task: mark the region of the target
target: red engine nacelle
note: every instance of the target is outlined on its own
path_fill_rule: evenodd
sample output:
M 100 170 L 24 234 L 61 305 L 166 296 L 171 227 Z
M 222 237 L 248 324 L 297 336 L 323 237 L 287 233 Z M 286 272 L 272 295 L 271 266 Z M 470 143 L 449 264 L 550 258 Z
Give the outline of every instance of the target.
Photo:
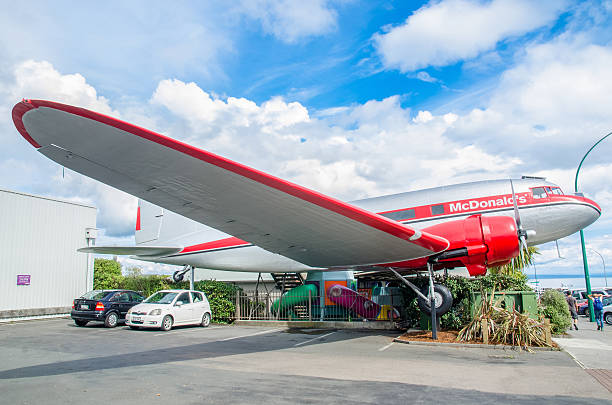
M 464 219 L 446 222 L 423 229 L 423 231 L 444 237 L 451 242 L 448 251 L 456 249 L 467 248 L 467 255 L 453 259 L 447 261 L 460 261 L 468 270 L 471 275 L 481 275 L 486 274 L 486 268 L 503 264 L 519 254 L 519 243 L 516 224 L 513 218 L 505 216 L 488 216 L 474 215 Z
M 516 224 L 513 218 L 505 216 L 490 216 L 472 215 L 465 219 L 446 222 L 422 229 L 423 231 L 446 238 L 450 243 L 449 248 L 441 256 L 436 266 L 450 268 L 465 266 L 472 276 L 486 274 L 487 267 L 501 266 L 507 263 L 519 254 L 519 243 Z M 404 262 L 390 264 L 391 267 L 418 268 L 425 267 L 428 257 Z

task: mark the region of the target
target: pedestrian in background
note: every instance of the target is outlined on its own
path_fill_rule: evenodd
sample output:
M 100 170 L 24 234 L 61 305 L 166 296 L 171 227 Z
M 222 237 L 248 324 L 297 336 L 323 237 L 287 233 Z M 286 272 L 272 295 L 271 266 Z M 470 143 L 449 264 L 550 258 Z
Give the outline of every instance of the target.
M 577 300 L 572 296 L 570 291 L 566 291 L 566 299 L 572 319 L 575 330 L 578 330 L 578 315 L 577 311 L 578 309 Z
M 593 304 L 594 313 L 597 324 L 597 329 L 603 331 L 603 305 L 602 294 L 595 293 L 588 296 L 589 299 L 592 300 Z

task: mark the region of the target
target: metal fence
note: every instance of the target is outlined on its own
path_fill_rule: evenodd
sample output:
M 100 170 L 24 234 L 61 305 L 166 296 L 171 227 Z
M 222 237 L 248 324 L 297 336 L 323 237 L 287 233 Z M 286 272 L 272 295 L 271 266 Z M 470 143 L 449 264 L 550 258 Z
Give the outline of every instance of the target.
M 243 320 L 268 320 L 291 321 L 361 321 L 365 320 L 374 321 L 399 320 L 399 312 L 393 307 L 399 307 L 402 301 L 401 297 L 397 295 L 380 295 L 372 297 L 357 294 L 349 299 L 345 299 L 342 303 L 335 303 L 331 298 L 310 293 L 302 295 L 290 294 L 283 294 L 279 291 L 264 292 L 244 291 L 238 291 L 236 297 L 236 319 Z

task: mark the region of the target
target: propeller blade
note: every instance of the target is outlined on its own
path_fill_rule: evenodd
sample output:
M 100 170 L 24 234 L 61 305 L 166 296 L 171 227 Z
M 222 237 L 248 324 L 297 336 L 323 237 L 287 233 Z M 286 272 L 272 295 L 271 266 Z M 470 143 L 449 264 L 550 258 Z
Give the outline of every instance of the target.
M 510 179 L 510 183 L 511 187 L 513 204 L 515 217 L 515 221 L 516 221 L 519 232 L 523 231 L 522 230 L 521 222 L 520 217 L 518 206 L 512 179 Z
M 519 247 L 520 251 L 519 253 L 521 258 L 521 262 L 526 268 L 527 263 L 525 263 L 525 259 L 528 247 L 527 246 L 526 237 L 522 233 L 519 237 Z

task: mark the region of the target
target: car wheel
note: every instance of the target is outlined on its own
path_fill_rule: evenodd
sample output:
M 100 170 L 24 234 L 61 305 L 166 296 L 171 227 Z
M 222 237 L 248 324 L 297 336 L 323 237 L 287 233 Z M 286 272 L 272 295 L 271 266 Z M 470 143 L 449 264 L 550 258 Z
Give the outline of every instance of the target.
M 446 313 L 451 308 L 453 301 L 452 293 L 450 291 L 447 287 L 441 284 L 434 284 L 434 290 L 436 310 L 436 314 L 440 316 Z M 419 296 L 417 298 L 417 302 L 420 309 L 427 314 L 431 313 L 430 306 L 430 300 L 425 301 Z M 429 285 L 425 285 L 421 290 L 423 294 L 429 298 Z
M 169 331 L 172 329 L 173 321 L 172 317 L 169 315 L 167 315 L 163 318 L 160 329 L 163 331 Z
M 604 319 L 607 324 L 612 325 L 612 312 L 609 312 L 604 314 Z
M 129 324 L 130 329 L 137 330 L 140 328 L 138 326 L 130 325 Z
M 74 319 L 75 324 L 80 327 L 86 326 L 88 322 L 89 321 L 84 320 L 80 320 L 76 319 L 75 321 Z
M 201 325 L 203 327 L 208 327 L 210 324 L 211 320 L 211 316 L 209 313 L 205 313 L 202 318 Z
M 117 313 L 113 312 L 109 312 L 111 313 L 107 314 L 104 322 L 105 326 L 109 328 L 113 328 L 117 326 L 118 322 L 118 317 Z

